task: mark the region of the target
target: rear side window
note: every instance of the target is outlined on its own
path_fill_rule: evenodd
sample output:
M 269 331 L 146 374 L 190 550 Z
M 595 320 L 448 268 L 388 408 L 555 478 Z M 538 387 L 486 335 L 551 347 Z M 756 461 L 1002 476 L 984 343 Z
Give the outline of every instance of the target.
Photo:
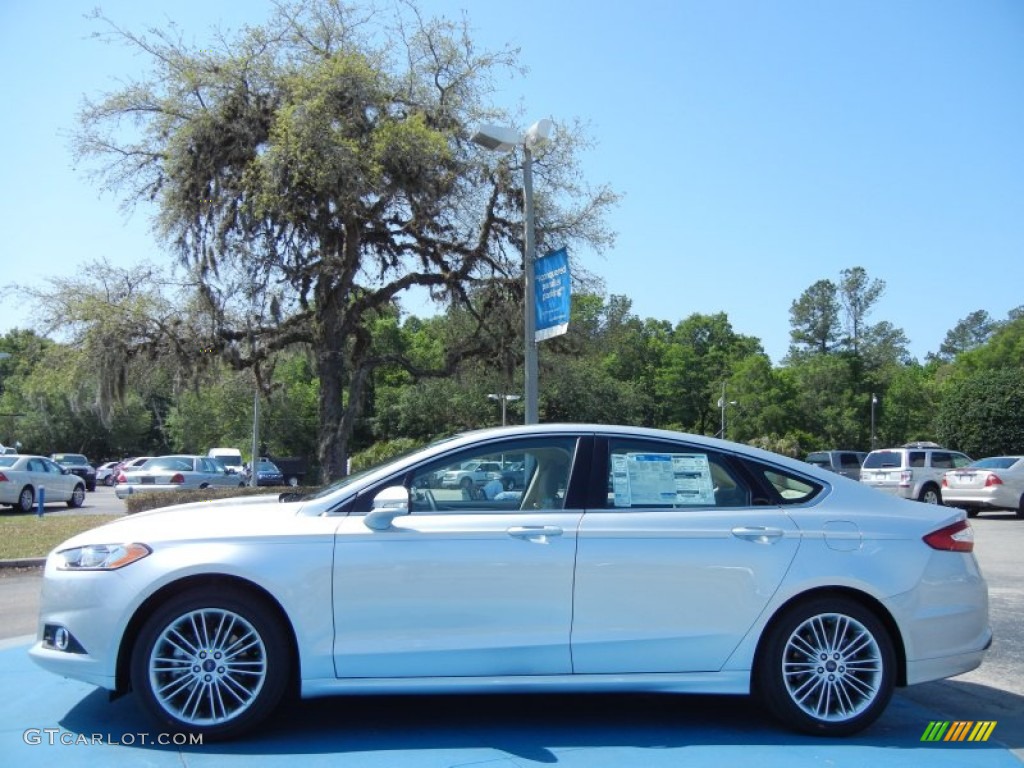
M 944 452 L 933 452 L 932 457 L 932 467 L 939 469 L 953 469 L 953 464 L 952 455 Z
M 844 453 L 840 455 L 840 463 L 843 468 L 851 468 L 855 469 L 860 468 L 860 460 L 856 454 L 848 453 Z
M 609 440 L 607 508 L 675 508 L 742 507 L 751 505 L 751 489 L 746 481 L 735 472 L 721 456 L 715 453 L 675 444 L 618 438 Z

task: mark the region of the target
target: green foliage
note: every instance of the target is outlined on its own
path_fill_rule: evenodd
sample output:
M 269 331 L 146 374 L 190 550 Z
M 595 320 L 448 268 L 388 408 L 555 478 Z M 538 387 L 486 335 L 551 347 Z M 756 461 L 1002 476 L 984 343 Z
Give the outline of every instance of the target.
M 408 438 L 399 438 L 378 442 L 372 447 L 352 455 L 352 471 L 355 472 L 374 467 L 389 460 L 411 452 L 422 446 L 421 442 Z
M 943 398 L 937 420 L 939 437 L 943 444 L 963 451 L 975 457 L 981 457 L 1002 454 L 1019 454 L 1024 452 L 1024 367 L 1009 367 L 975 374 L 954 382 Z

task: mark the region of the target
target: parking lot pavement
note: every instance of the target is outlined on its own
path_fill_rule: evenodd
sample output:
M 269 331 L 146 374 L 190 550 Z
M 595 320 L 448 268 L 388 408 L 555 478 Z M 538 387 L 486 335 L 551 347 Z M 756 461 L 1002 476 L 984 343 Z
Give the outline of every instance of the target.
M 83 683 L 63 680 L 36 668 L 28 659 L 23 638 L 0 649 L 0 671 L 7 694 L 0 701 L 0 751 L 7 765 L 73 768 L 113 764 L 200 768 L 230 765 L 283 766 L 299 757 L 306 768 L 349 766 L 353 768 L 472 766 L 494 767 L 556 764 L 565 768 L 678 768 L 682 766 L 755 766 L 759 768 L 817 766 L 886 768 L 905 765 L 994 767 L 1022 765 L 998 740 L 998 724 L 989 742 L 921 742 L 929 722 L 948 718 L 899 694 L 883 717 L 863 734 L 847 739 L 822 739 L 794 734 L 778 727 L 745 698 L 654 695 L 382 697 L 346 697 L 298 702 L 255 737 L 227 743 L 196 744 L 178 743 L 184 736 L 158 733 L 129 696 L 109 703 L 106 693 Z

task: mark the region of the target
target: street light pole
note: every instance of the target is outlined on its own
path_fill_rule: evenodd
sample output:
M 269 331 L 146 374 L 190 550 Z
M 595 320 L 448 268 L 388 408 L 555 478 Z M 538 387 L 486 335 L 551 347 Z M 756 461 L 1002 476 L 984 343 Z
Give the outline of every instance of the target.
M 539 380 L 538 363 L 538 353 L 536 339 L 536 308 L 534 298 L 535 268 L 535 234 L 532 168 L 532 153 L 529 142 L 524 142 L 524 243 L 525 247 L 524 262 L 524 329 L 525 335 L 524 368 L 525 382 L 524 423 L 528 425 L 538 423 L 539 419 L 538 396 Z
M 726 401 L 726 385 L 723 381 L 722 388 L 722 394 L 718 401 L 721 412 L 720 435 L 722 440 L 726 439 L 726 409 L 727 405 L 736 405 L 738 401 Z
M 524 331 L 525 338 L 524 357 L 524 424 L 535 424 L 539 422 L 538 391 L 538 363 L 536 337 L 536 309 L 534 301 L 535 266 L 535 230 L 532 169 L 532 150 L 547 141 L 553 123 L 547 119 L 542 119 L 531 126 L 524 135 L 510 128 L 490 125 L 482 126 L 470 139 L 475 143 L 491 151 L 508 152 L 520 145 L 524 151 Z
M 871 450 L 875 450 L 876 444 L 875 413 L 875 409 L 878 401 L 875 393 L 872 393 L 871 398 L 871 439 L 870 437 Z
M 506 426 L 507 422 L 507 402 L 516 401 L 520 399 L 520 395 L 490 393 L 486 396 L 492 400 L 500 401 L 501 407 L 501 422 L 502 426 Z

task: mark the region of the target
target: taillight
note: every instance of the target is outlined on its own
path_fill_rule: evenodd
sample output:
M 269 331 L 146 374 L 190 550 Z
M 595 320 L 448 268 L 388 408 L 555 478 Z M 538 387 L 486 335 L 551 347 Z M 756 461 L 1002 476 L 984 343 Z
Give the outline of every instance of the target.
M 985 487 L 989 487 L 1001 485 L 1004 483 L 997 474 L 993 473 L 989 473 L 985 481 Z
M 0 482 L 8 482 L 10 481 L 7 477 L 3 472 L 0 472 Z
M 923 541 L 934 549 L 945 551 L 966 552 L 972 552 L 974 544 L 974 533 L 970 525 L 966 521 L 962 520 L 923 536 Z
M 127 477 L 123 471 L 118 473 L 116 480 L 116 482 L 120 484 L 127 483 Z
M 169 482 L 172 484 L 185 484 L 185 479 L 184 475 L 180 473 L 177 473 L 171 477 Z
M 913 472 L 910 470 L 904 470 L 900 475 L 899 485 L 903 487 L 908 487 L 912 485 L 913 477 Z
M 944 476 L 941 482 L 941 486 L 944 488 L 948 488 L 948 485 L 947 478 Z

